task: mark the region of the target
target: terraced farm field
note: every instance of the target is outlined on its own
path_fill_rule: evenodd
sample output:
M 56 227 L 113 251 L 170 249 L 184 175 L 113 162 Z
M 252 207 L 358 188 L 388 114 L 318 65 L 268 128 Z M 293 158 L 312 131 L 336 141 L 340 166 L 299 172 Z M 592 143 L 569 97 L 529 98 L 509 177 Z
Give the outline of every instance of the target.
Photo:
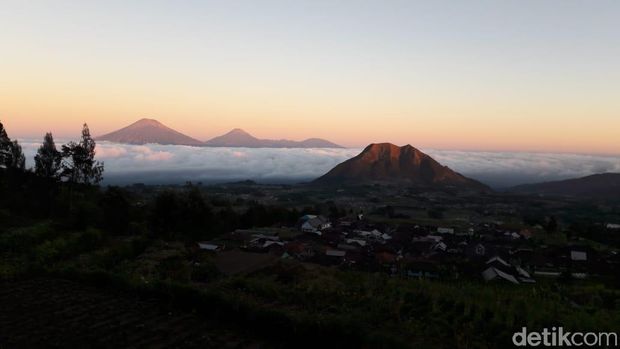
M 47 278 L 40 278 L 31 280 L 0 283 L 0 348 L 46 347 L 51 348 L 225 348 L 250 348 L 261 347 L 257 341 L 250 339 L 247 335 L 224 329 L 210 321 L 192 313 L 172 311 L 154 300 L 142 300 L 130 295 L 112 291 L 102 290 L 67 280 Z

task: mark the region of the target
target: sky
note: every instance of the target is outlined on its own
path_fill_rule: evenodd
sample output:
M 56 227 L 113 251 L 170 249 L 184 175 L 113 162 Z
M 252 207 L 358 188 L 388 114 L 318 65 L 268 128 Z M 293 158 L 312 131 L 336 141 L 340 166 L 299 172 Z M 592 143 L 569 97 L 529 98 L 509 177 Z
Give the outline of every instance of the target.
M 203 141 L 239 126 L 258 137 L 301 139 L 317 136 L 355 149 L 371 142 L 408 143 L 423 149 L 620 154 L 620 1 L 362 1 L 128 1 L 0 0 L 0 118 L 12 137 L 33 138 L 52 130 L 57 137 L 78 137 L 83 121 L 88 123 L 94 135 L 107 133 L 147 116 Z

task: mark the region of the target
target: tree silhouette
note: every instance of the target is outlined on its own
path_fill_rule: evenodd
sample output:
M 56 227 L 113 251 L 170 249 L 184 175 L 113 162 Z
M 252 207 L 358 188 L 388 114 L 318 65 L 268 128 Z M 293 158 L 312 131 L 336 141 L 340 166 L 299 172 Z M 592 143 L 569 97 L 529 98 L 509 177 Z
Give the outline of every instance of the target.
M 60 151 L 57 150 L 53 137 L 51 133 L 47 133 L 44 138 L 44 142 L 39 148 L 35 157 L 35 173 L 40 176 L 47 178 L 57 178 L 60 174 L 62 157 Z
M 62 171 L 61 176 L 71 183 L 96 184 L 100 182 L 103 178 L 104 164 L 95 160 L 95 150 L 96 144 L 94 140 L 90 135 L 90 132 L 87 124 L 84 123 L 80 143 L 72 142 L 62 146 Z
M 25 170 L 25 158 L 22 149 L 17 140 L 13 141 L 9 138 L 7 133 L 2 123 L 0 123 L 0 168 L 12 168 L 21 170 Z
M 12 162 L 9 167 L 21 170 L 25 170 L 25 157 L 23 153 L 22 148 L 19 144 L 17 140 L 12 141 L 12 148 L 11 146 L 12 154 Z
M 2 123 L 0 121 L 0 168 L 4 168 L 8 167 L 8 164 L 12 156 L 11 146 L 11 142 Z

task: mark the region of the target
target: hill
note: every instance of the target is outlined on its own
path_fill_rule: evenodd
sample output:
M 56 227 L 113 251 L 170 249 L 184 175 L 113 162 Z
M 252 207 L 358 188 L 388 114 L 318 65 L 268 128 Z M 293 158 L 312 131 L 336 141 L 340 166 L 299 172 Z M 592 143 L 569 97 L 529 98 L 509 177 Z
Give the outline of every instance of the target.
M 360 154 L 336 166 L 326 174 L 316 180 L 315 183 L 324 184 L 338 183 L 343 184 L 376 183 L 387 183 L 423 186 L 454 187 L 483 190 L 488 190 L 488 186 L 455 172 L 449 168 L 440 164 L 428 155 L 409 145 L 401 147 L 388 143 L 381 143 L 368 145 Z
M 509 191 L 517 193 L 547 195 L 556 196 L 589 197 L 596 198 L 620 198 L 620 173 L 605 173 L 601 174 L 596 174 L 580 178 L 532 184 L 522 185 L 511 188 Z

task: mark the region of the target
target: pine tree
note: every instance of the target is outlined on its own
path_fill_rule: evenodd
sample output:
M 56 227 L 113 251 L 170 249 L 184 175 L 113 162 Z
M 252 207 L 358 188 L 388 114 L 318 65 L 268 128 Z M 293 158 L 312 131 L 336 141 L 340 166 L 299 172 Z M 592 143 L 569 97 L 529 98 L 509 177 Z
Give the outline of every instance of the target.
M 22 151 L 22 148 L 19 144 L 17 140 L 13 141 L 9 138 L 7 133 L 2 123 L 0 123 L 0 168 L 12 168 L 21 170 L 25 170 L 25 157 Z
M 72 183 L 95 184 L 99 183 L 103 178 L 104 164 L 95 160 L 96 146 L 94 139 L 90 136 L 90 132 L 87 124 L 84 123 L 80 143 L 72 142 L 62 146 L 62 169 L 61 176 L 65 178 Z
M 0 121 L 0 168 L 7 168 L 12 161 L 12 147 L 11 142 L 2 123 Z
M 53 138 L 52 133 L 47 133 L 44 138 L 44 142 L 39 148 L 35 157 L 35 173 L 40 176 L 47 178 L 58 178 L 61 167 L 62 155 L 57 149 Z
M 25 170 L 25 157 L 23 153 L 22 148 L 19 144 L 17 140 L 14 140 L 11 144 L 12 157 L 12 161 L 9 167 L 12 168 L 20 170 Z

